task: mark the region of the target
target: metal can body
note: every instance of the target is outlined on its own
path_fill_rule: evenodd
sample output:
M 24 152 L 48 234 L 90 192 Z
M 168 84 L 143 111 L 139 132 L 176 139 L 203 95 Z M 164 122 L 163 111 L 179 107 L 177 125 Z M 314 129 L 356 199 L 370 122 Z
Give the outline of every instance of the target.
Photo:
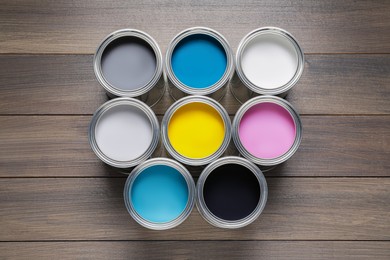
M 166 112 L 163 119 L 161 128 L 162 134 L 162 141 L 168 153 L 175 159 L 187 165 L 196 166 L 205 165 L 220 157 L 228 147 L 231 136 L 231 126 L 230 119 L 227 112 L 218 102 L 211 98 L 203 96 L 188 96 L 176 101 Z M 213 142 L 212 138 L 218 136 L 220 142 L 214 145 L 210 148 L 206 147 L 207 151 L 204 155 L 196 156 L 188 155 L 184 152 L 180 151 L 174 144 L 174 130 L 170 130 L 172 118 L 174 118 L 173 122 L 179 124 L 181 119 L 187 119 L 182 124 L 186 126 L 186 124 L 193 124 L 191 113 L 197 113 L 201 110 L 202 115 L 197 115 L 193 118 L 206 118 L 210 117 L 212 121 L 200 121 L 199 129 L 206 132 L 206 137 L 198 136 L 190 134 L 183 136 L 182 140 L 194 140 L 191 138 L 198 138 L 199 143 L 192 142 L 189 146 L 183 148 L 191 154 L 191 150 L 202 149 L 201 142 L 206 142 L 204 146 L 210 146 L 204 139 L 209 138 Z M 217 128 L 221 130 L 214 137 L 212 134 L 208 135 L 208 130 L 213 131 Z M 192 106 L 201 106 L 200 109 L 196 107 L 192 108 Z M 175 117 L 178 115 L 182 115 L 179 119 Z M 189 111 L 183 112 L 187 107 Z M 185 134 L 186 130 L 181 131 Z M 217 117 L 217 121 L 213 120 Z M 206 110 L 201 109 L 206 108 Z
M 255 30 L 246 35 L 241 41 L 238 48 L 235 59 L 236 67 L 236 72 L 232 80 L 231 88 L 231 92 L 240 103 L 243 103 L 249 99 L 258 95 L 277 95 L 282 97 L 286 96 L 288 92 L 298 81 L 303 72 L 304 64 L 304 53 L 296 39 L 289 33 L 282 29 L 274 27 L 264 27 Z M 264 76 L 262 79 L 262 72 Z
M 184 221 L 190 214 L 195 203 L 196 191 L 195 184 L 191 175 L 185 167 L 179 163 L 173 160 L 165 158 L 154 158 L 144 162 L 135 168 L 128 177 L 126 182 L 123 194 L 126 208 L 133 219 L 141 225 L 147 228 L 155 230 L 164 230 L 176 227 Z M 138 187 L 134 187 L 138 177 L 147 170 L 155 166 L 159 167 L 163 166 L 172 168 L 180 174 L 184 180 L 186 185 L 188 197 L 184 209 L 179 214 L 169 221 L 162 222 L 152 221 L 146 218 L 142 212 L 137 211 L 137 207 L 134 202 L 136 198 L 132 198 L 132 194 L 134 194 L 133 189 L 147 188 L 147 186 Z M 152 209 L 154 214 L 162 214 L 158 209 Z M 154 191 L 149 189 L 143 192 L 152 192 Z M 148 174 L 153 174 L 153 172 L 148 172 Z M 159 183 L 162 185 L 165 183 Z M 172 208 L 172 205 L 168 206 Z M 165 211 L 170 209 L 164 209 Z
M 88 137 L 90 145 L 94 153 L 105 163 L 111 166 L 124 169 L 131 168 L 146 160 L 152 155 L 159 143 L 160 132 L 159 125 L 157 118 L 153 111 L 145 103 L 133 98 L 122 97 L 113 99 L 105 103 L 97 109 L 93 116 L 89 126 Z M 131 140 L 122 144 L 121 135 L 126 137 L 127 130 Z M 134 120 L 139 120 L 140 124 L 134 125 Z M 128 146 L 122 147 L 128 144 Z
M 168 87 L 170 95 L 176 100 L 177 100 L 188 95 L 205 95 L 217 100 L 220 100 L 224 95 L 226 93 L 227 87 L 234 73 L 234 58 L 232 50 L 226 39 L 218 32 L 209 28 L 203 27 L 193 27 L 185 30 L 176 35 L 170 43 L 166 52 L 165 65 L 166 74 L 169 81 Z M 226 67 L 223 73 L 216 81 L 205 87 L 199 88 L 194 87 L 178 78 L 173 68 L 172 58 L 177 47 L 184 42 L 189 41 L 192 37 L 206 37 L 212 40 L 213 42 L 222 48 L 226 59 Z M 208 76 L 204 74 L 197 76 L 200 78 Z
M 155 105 L 162 97 L 165 91 L 166 85 L 166 81 L 163 72 L 163 60 L 160 48 L 155 40 L 149 35 L 142 31 L 131 29 L 122 29 L 109 34 L 101 43 L 95 53 L 93 62 L 95 75 L 98 81 L 103 87 L 110 98 L 121 97 L 129 97 L 136 98 L 151 106 Z M 147 71 L 151 73 L 144 75 L 143 82 L 133 83 L 140 86 L 122 87 L 114 77 L 120 78 L 120 74 L 110 73 L 109 75 L 104 71 L 103 62 L 117 67 L 110 69 L 106 71 L 122 71 L 126 69 L 132 70 L 134 75 L 142 75 L 143 71 Z M 111 63 L 106 62 L 106 56 L 116 50 L 116 53 L 111 55 Z M 141 60 L 146 57 L 150 62 L 143 64 Z M 130 76 L 123 80 L 132 81 Z M 124 66 L 130 66 L 125 69 Z M 146 68 L 142 68 L 142 63 L 144 67 Z
M 197 182 L 197 198 L 196 205 L 202 217 L 211 224 L 217 227 L 231 229 L 240 228 L 250 224 L 258 218 L 266 205 L 268 193 L 268 189 L 265 177 L 257 166 L 251 162 L 241 157 L 232 156 L 228 157 L 224 157 L 217 160 L 208 165 L 202 172 Z M 243 167 L 249 171 L 252 176 L 252 181 L 257 181 L 260 192 L 255 198 L 255 203 L 252 210 L 240 218 L 232 220 L 225 219 L 218 216 L 213 211 L 208 205 L 207 198 L 205 198 L 205 185 L 207 185 L 208 180 L 218 168 L 224 166 L 232 167 L 237 166 Z M 248 186 L 241 187 L 241 191 L 253 188 L 253 182 L 247 182 Z M 226 188 L 234 188 L 235 182 L 229 184 Z M 222 190 L 220 186 L 215 192 L 219 192 Z M 235 195 L 239 196 L 239 192 L 235 192 Z M 240 179 L 239 172 L 236 176 Z M 240 200 L 238 196 L 234 200 Z M 220 198 L 224 201 L 224 196 Z M 241 202 L 245 204 L 245 201 Z
M 274 166 L 282 163 L 290 158 L 297 150 L 301 142 L 302 136 L 302 124 L 298 113 L 288 101 L 276 96 L 268 96 L 264 95 L 253 98 L 249 100 L 240 107 L 235 116 L 232 125 L 232 137 L 238 151 L 244 157 L 258 165 L 263 166 Z M 276 126 L 276 130 L 286 127 L 292 129 L 290 132 L 294 130 L 294 136 L 290 135 L 290 143 L 286 148 L 284 143 L 281 144 L 277 143 L 271 143 L 271 148 L 278 150 L 276 155 L 266 156 L 260 156 L 256 154 L 245 144 L 244 139 L 241 135 L 244 135 L 239 131 L 244 131 L 242 120 L 248 113 L 252 109 L 261 104 L 270 104 L 281 113 L 281 117 L 288 118 L 290 123 L 282 123 Z M 257 119 L 256 126 L 265 128 L 266 122 L 260 122 Z M 281 153 L 277 146 L 284 146 L 284 151 Z M 257 136 L 252 136 L 252 141 L 254 144 Z M 277 120 L 274 115 L 271 122 Z M 274 138 L 282 138 L 281 136 L 271 137 Z M 262 133 L 255 132 L 259 135 Z

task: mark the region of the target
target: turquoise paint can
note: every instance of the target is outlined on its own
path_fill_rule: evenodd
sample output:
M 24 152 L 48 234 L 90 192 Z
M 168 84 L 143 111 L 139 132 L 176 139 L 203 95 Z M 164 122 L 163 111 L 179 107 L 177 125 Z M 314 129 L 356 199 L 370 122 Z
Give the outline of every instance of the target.
M 194 205 L 195 195 L 195 185 L 191 175 L 187 169 L 179 163 L 170 159 L 164 158 L 155 158 L 144 162 L 135 168 L 130 174 L 126 182 L 124 190 L 124 199 L 126 208 L 135 221 L 147 228 L 157 230 L 163 230 L 172 228 L 182 223 L 190 214 Z

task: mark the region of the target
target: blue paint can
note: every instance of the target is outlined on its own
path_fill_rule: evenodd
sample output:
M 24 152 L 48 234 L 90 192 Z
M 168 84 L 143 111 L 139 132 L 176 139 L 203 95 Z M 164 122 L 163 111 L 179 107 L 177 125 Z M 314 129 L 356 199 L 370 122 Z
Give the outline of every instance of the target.
M 226 88 L 234 72 L 234 60 L 233 53 L 227 40 L 218 32 L 209 28 L 201 27 L 193 27 L 185 30 L 175 36 L 169 45 L 166 55 L 165 64 L 166 73 L 170 82 L 169 87 L 169 91 L 172 97 L 176 100 L 188 95 L 204 95 L 209 96 L 219 101 L 226 92 Z

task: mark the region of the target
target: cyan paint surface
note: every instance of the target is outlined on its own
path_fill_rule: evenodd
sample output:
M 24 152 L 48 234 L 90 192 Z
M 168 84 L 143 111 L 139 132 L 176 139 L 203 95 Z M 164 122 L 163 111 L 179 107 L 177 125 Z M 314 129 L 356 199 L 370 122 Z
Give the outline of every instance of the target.
M 222 78 L 227 66 L 227 57 L 224 48 L 217 40 L 210 36 L 199 34 L 194 34 L 185 38 L 178 43 L 172 53 L 171 62 L 173 71 L 177 79 L 189 87 L 199 89 L 207 88 L 213 85 Z
M 187 184 L 183 176 L 174 168 L 164 165 L 155 165 L 146 169 L 137 176 L 130 190 L 131 194 L 131 202 L 136 212 L 143 218 L 148 221 L 159 223 L 163 223 L 171 221 L 177 218 L 182 213 L 186 206 L 188 199 L 188 189 Z

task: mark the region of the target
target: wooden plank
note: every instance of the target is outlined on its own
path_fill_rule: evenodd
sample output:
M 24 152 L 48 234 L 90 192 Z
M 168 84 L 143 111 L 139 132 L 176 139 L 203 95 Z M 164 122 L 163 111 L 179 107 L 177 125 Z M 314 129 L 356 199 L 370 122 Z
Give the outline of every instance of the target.
M 123 190 L 125 179 L 117 178 L 24 178 L 20 179 L 0 179 L 0 231 L 0 241 L 85 240 L 253 240 L 390 240 L 390 178 L 268 178 L 269 197 L 265 210 L 259 219 L 251 225 L 238 230 L 226 230 L 215 228 L 202 219 L 195 208 L 188 220 L 177 228 L 162 232 L 148 230 L 135 223 L 125 209 L 123 199 Z
M 219 1 L 167 1 L 145 1 L 139 2 L 122 0 L 114 3 L 110 1 L 84 1 L 80 2 L 58 1 L 18 1 L 8 0 L 2 2 L 0 13 L 0 53 L 93 53 L 101 40 L 109 33 L 118 29 L 131 27 L 143 30 L 155 37 L 164 51 L 174 35 L 186 28 L 197 26 L 207 26 L 222 32 L 235 49 L 243 36 L 253 29 L 264 26 L 278 26 L 290 31 L 300 42 L 307 53 L 340 53 L 350 52 L 379 53 L 390 52 L 390 4 L 386 1 L 380 0 L 367 2 L 350 0 L 346 1 L 281 1 L 269 0 L 260 2 L 252 0 L 240 1 L 231 0 Z
M 82 176 L 86 177 L 101 176 L 116 176 L 113 169 L 100 162 L 90 148 L 87 138 L 87 130 L 91 116 L 0 116 L 0 176 L 1 177 L 39 177 Z M 297 153 L 288 161 L 266 175 L 271 176 L 390 176 L 390 144 L 389 140 L 390 132 L 390 116 L 384 116 L 369 117 L 363 116 L 353 117 L 349 116 L 302 116 L 304 131 L 302 143 Z M 154 157 L 165 156 L 166 152 L 161 149 L 155 152 Z M 225 155 L 239 155 L 234 149 L 230 149 Z M 198 175 L 200 170 L 193 169 L 193 174 Z
M 0 76 L 2 80 L 0 84 L 0 114 L 91 114 L 108 99 L 104 91 L 95 78 L 92 66 L 92 55 L 15 55 L 1 55 L 0 60 Z M 299 82 L 286 98 L 303 114 L 390 114 L 390 76 L 390 55 L 307 55 L 305 69 Z M 221 102 L 230 114 L 234 114 L 240 106 L 229 91 Z M 163 114 L 173 102 L 166 91 L 164 98 L 153 108 L 157 114 Z
M 102 104 L 109 99 L 95 78 L 93 70 L 92 56 L 88 55 L 68 56 L 70 55 L 38 56 L 0 56 L 0 62 L 2 69 L 0 72 L 0 78 L 2 79 L 0 91 L 0 110 L 1 114 L 91 114 Z
M 350 242 L 315 241 L 246 241 L 242 242 L 232 241 L 155 241 L 151 242 L 137 241 L 117 241 L 113 242 L 16 242 L 0 244 L 0 255 L 6 259 L 51 259 L 60 257 L 62 259 L 78 259 L 82 258 L 97 259 L 184 259 L 285 259 L 389 259 L 390 255 L 390 246 L 389 242 L 358 241 Z

